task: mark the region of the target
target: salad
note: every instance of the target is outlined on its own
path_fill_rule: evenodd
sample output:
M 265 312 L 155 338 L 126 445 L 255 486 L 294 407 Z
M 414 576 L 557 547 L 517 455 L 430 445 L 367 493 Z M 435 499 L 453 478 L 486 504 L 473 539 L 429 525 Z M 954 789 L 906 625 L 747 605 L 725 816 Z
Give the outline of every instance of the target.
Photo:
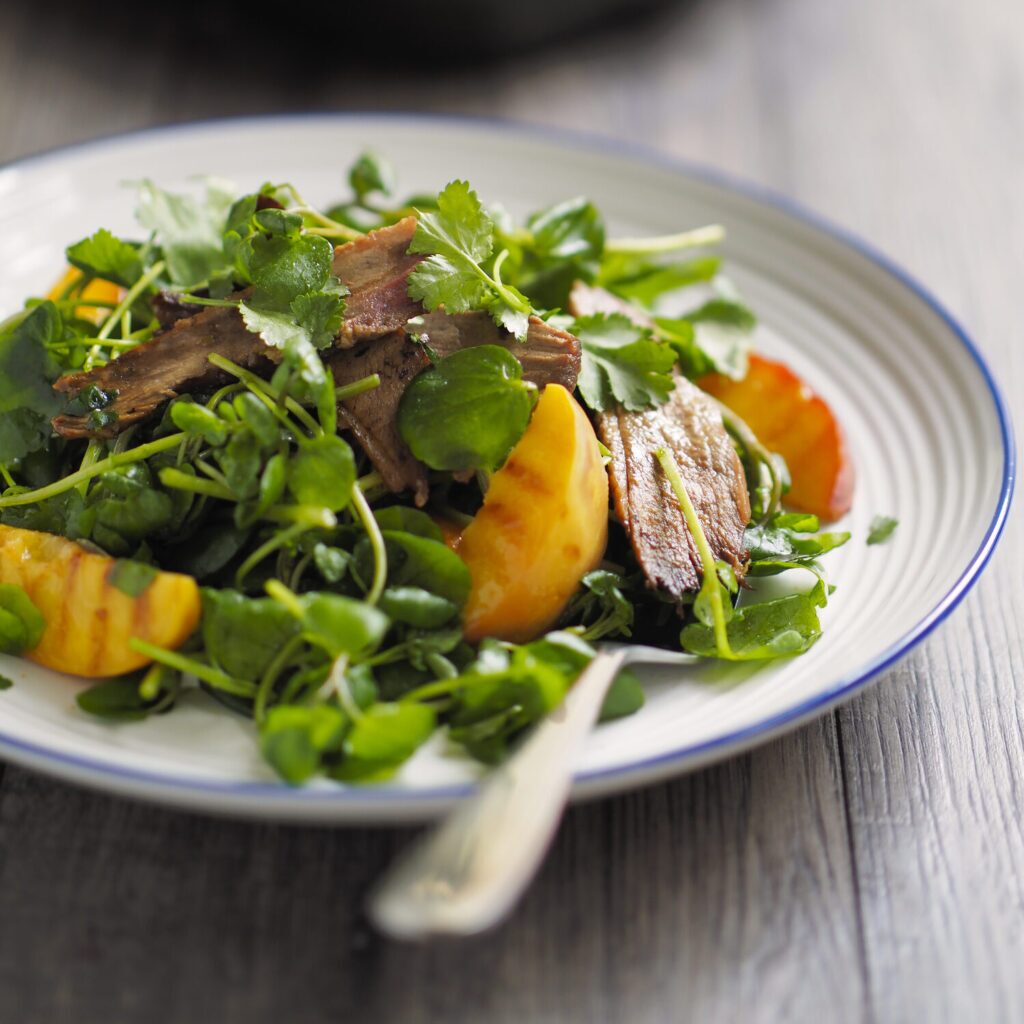
M 752 351 L 756 318 L 722 271 L 717 225 L 653 238 L 608 238 L 600 211 L 585 198 L 568 199 L 517 222 L 458 179 L 435 194 L 396 199 L 392 172 L 382 157 L 364 153 L 348 171 L 349 197 L 326 211 L 314 207 L 290 184 L 269 184 L 246 196 L 211 178 L 193 195 L 138 182 L 137 237 L 121 238 L 102 228 L 66 248 L 68 270 L 52 289 L 0 325 L 0 651 L 95 681 L 76 695 L 81 712 L 123 722 L 169 712 L 195 687 L 254 721 L 262 754 L 284 780 L 297 785 L 317 775 L 354 783 L 388 778 L 440 728 L 449 746 L 490 764 L 561 700 L 602 640 L 654 644 L 706 658 L 764 661 L 800 655 L 820 636 L 819 611 L 831 596 L 818 559 L 850 536 L 818 528 L 850 508 L 854 474 L 841 429 L 827 404 L 786 366 Z M 630 715 L 644 704 L 640 680 L 623 670 L 607 696 L 601 719 Z M 759 600 L 757 580 L 795 569 L 806 583 L 782 596 Z M 873 539 L 884 539 L 891 522 L 875 524 Z

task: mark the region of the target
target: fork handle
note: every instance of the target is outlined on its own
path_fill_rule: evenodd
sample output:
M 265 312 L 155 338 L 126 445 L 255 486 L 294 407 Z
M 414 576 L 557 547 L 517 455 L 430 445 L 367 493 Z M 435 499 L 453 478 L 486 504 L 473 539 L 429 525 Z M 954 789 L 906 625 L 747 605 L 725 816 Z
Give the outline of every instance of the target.
M 403 854 L 371 894 L 367 912 L 380 930 L 396 938 L 419 939 L 433 934 L 472 935 L 496 925 L 511 911 L 538 869 L 555 833 L 569 792 L 573 768 L 582 743 L 596 720 L 607 691 L 626 659 L 624 650 L 599 653 L 576 682 L 564 702 L 545 718 L 516 752 L 486 777 L 475 794 L 463 801 L 443 823 Z

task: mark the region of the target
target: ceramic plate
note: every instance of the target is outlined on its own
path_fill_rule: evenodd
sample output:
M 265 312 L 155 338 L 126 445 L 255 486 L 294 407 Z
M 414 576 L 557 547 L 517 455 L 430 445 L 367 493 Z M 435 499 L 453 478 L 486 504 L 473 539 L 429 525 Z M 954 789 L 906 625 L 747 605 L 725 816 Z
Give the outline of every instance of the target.
M 729 230 L 725 251 L 730 274 L 761 318 L 757 347 L 792 364 L 830 403 L 847 431 L 858 475 L 855 506 L 844 527 L 854 531 L 853 541 L 827 560 L 837 591 L 824 613 L 825 637 L 805 656 L 759 669 L 663 668 L 646 673 L 648 703 L 638 715 L 596 729 L 579 761 L 573 796 L 590 797 L 635 787 L 733 754 L 827 710 L 905 654 L 951 611 L 985 566 L 1006 518 L 1013 478 L 1013 449 L 1006 411 L 980 352 L 924 289 L 875 253 L 784 201 L 653 155 L 507 124 L 404 116 L 356 115 L 229 121 L 148 131 L 47 154 L 0 169 L 0 314 L 14 312 L 25 295 L 43 292 L 63 267 L 63 246 L 101 226 L 131 234 L 133 197 L 124 182 L 151 176 L 167 187 L 184 187 L 197 175 L 216 174 L 250 191 L 266 180 L 293 180 L 313 202 L 327 203 L 344 191 L 343 172 L 361 149 L 373 148 L 394 160 L 403 191 L 435 191 L 454 177 L 468 178 L 483 196 L 521 214 L 580 193 L 597 202 L 614 234 L 656 234 L 717 221 Z M 151 800 L 256 818 L 345 823 L 429 817 L 470 791 L 475 769 L 435 745 L 423 750 L 389 784 L 356 789 L 325 782 L 295 790 L 279 784 L 259 757 L 251 724 L 196 693 L 169 715 L 117 726 L 93 720 L 78 710 L 73 697 L 81 682 L 5 657 L 0 668 L 16 685 L 0 696 L 0 756 L 76 782 Z M 888 545 L 866 547 L 867 524 L 878 513 L 897 516 L 901 525 Z

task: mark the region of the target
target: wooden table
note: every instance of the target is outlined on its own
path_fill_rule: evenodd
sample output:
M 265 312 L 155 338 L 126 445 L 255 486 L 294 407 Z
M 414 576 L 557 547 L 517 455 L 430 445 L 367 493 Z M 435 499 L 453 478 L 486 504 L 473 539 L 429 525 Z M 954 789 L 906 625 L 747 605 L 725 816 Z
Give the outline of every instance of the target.
M 379 941 L 359 918 L 363 890 L 410 833 L 250 826 L 173 813 L 85 792 L 8 765 L 0 782 L 0 1019 L 20 1022 L 321 1020 L 485 1022 L 526 1021 L 1008 1021 L 1024 1019 L 1024 695 L 1021 530 L 1014 520 L 985 579 L 939 632 L 859 698 L 787 737 L 679 781 L 572 810 L 537 885 L 512 921 L 497 933 L 470 943 L 417 948 Z M 346 68 L 341 55 L 358 44 L 342 32 L 306 37 L 305 53 L 332 51 L 332 61 L 294 55 L 249 28 L 224 58 L 171 11 L 145 36 L 130 9 L 121 28 L 95 5 L 4 5 L 0 17 L 0 160 L 122 129 L 207 116 L 290 109 L 413 109 L 502 114 L 642 141 L 785 191 L 875 243 L 932 288 L 979 340 L 1021 419 L 1024 232 L 1024 6 L 1015 0 L 903 0 L 709 0 L 485 66 Z M 209 14 L 217 29 L 239 28 L 245 19 Z

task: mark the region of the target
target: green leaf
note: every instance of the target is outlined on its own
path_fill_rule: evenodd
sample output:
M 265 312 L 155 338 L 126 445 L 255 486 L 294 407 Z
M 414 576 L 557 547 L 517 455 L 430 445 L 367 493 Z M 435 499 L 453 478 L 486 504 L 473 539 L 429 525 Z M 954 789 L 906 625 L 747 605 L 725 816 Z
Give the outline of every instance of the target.
M 269 311 L 287 311 L 298 296 L 321 291 L 331 276 L 333 247 L 327 239 L 314 235 L 301 235 L 294 237 L 256 235 L 251 241 L 248 269 L 255 290 L 248 304 Z
M 431 310 L 443 305 L 447 312 L 454 313 L 476 308 L 486 308 L 496 321 L 522 340 L 526 335 L 531 306 L 524 296 L 515 289 L 502 284 L 483 269 L 482 265 L 492 254 L 494 243 L 494 223 L 467 182 L 458 180 L 450 183 L 438 196 L 437 210 L 420 212 L 418 226 L 408 252 L 429 254 L 409 275 L 409 294 Z
M 204 646 L 213 663 L 234 678 L 257 681 L 280 650 L 300 629 L 292 616 L 275 601 L 269 598 L 249 598 L 235 591 L 204 588 L 202 592 L 203 615 L 202 620 L 202 634 Z
M 607 283 L 613 290 L 628 301 L 650 308 L 663 295 L 687 287 L 712 280 L 720 268 L 721 260 L 716 257 L 699 257 L 694 259 L 667 264 L 647 264 L 624 277 Z
M 482 308 L 489 293 L 487 281 L 478 275 L 471 260 L 454 261 L 445 256 L 435 255 L 420 263 L 409 275 L 409 293 L 411 297 L 422 302 L 429 311 L 443 306 L 447 313 L 456 313 Z
M 385 588 L 378 605 L 392 620 L 421 629 L 433 630 L 445 625 L 458 613 L 458 606 L 445 598 L 416 586 L 398 586 Z
M 263 312 L 242 301 L 239 308 L 247 328 L 261 337 L 265 343 L 283 352 L 285 362 L 297 371 L 302 380 L 314 395 L 329 385 L 326 371 L 308 330 L 297 322 L 291 313 Z
M 384 762 L 391 765 L 400 764 L 410 756 L 430 737 L 435 727 L 435 713 L 429 706 L 413 703 L 378 703 L 369 708 L 354 724 L 345 741 L 345 750 L 348 757 L 365 762 Z
M 418 587 L 444 598 L 461 608 L 468 597 L 471 581 L 469 570 L 465 563 L 442 542 L 399 531 L 384 530 L 383 535 L 387 545 L 389 563 L 388 584 L 397 587 Z M 357 550 L 361 556 L 363 550 L 362 543 Z
M 581 581 L 581 587 L 562 616 L 562 621 L 568 624 L 578 623 L 586 626 L 583 637 L 590 642 L 611 635 L 630 637 L 634 618 L 634 606 L 624 593 L 629 587 L 628 581 L 617 573 L 598 569 L 584 575 Z
M 126 676 L 102 681 L 76 694 L 76 703 L 83 710 L 97 717 L 113 721 L 131 721 L 145 719 L 153 702 L 142 697 L 139 691 L 139 682 L 136 676 Z
M 825 605 L 827 598 L 825 583 L 820 580 L 807 594 L 796 594 L 736 609 L 725 630 L 734 660 L 766 660 L 793 656 L 808 650 L 822 633 L 816 609 Z M 680 642 L 687 652 L 706 657 L 717 657 L 717 650 L 713 628 L 709 625 L 694 623 L 683 628 Z
M 92 235 L 66 248 L 66 257 L 68 262 L 86 274 L 112 281 L 126 288 L 131 287 L 143 273 L 143 266 L 136 246 L 117 237 L 102 227 Z
M 627 669 L 620 672 L 607 693 L 599 715 L 599 722 L 605 722 L 628 716 L 639 710 L 645 704 L 645 696 L 641 681 L 633 672 Z
M 50 419 L 62 410 L 62 402 L 50 385 L 59 374 L 59 368 L 46 346 L 60 340 L 63 335 L 63 321 L 53 302 L 45 301 L 7 325 L 0 332 L 0 462 L 7 463 L 44 447 L 51 435 Z
M 117 559 L 107 574 L 107 582 L 123 593 L 133 598 L 141 596 L 149 587 L 157 577 L 158 571 L 154 566 L 139 562 L 125 559 Z
M 582 344 L 583 356 L 578 388 L 587 406 L 598 412 L 607 410 L 618 403 L 630 411 L 638 411 L 664 402 L 674 387 L 672 369 L 676 356 L 670 347 L 655 340 L 650 331 L 633 323 L 624 314 L 595 314 L 577 319 L 571 328 Z
M 522 380 L 522 367 L 512 354 L 500 346 L 481 345 L 456 352 L 421 372 L 406 389 L 399 406 L 398 425 L 400 433 L 414 455 L 433 469 L 457 471 L 472 469 L 494 470 L 501 465 L 526 428 L 536 396 L 536 387 Z
M 41 613 L 22 588 L 13 584 L 0 584 L 0 653 L 16 654 L 35 648 L 41 640 L 46 624 Z
M 324 757 L 341 751 L 348 720 L 347 716 L 334 705 L 321 704 L 312 706 L 278 705 L 270 709 L 260 730 L 260 746 L 264 757 L 285 781 L 293 785 L 301 784 L 316 774 Z
M 323 648 L 333 659 L 343 655 L 351 657 L 367 654 L 378 646 L 386 633 L 389 623 L 387 616 L 377 609 L 359 600 L 327 592 L 311 592 L 302 595 L 298 600 L 302 610 L 300 621 L 305 636 L 313 643 Z
M 559 203 L 531 215 L 526 222 L 526 228 L 532 235 L 533 254 L 542 266 L 568 261 L 573 261 L 580 264 L 599 260 L 604 249 L 605 231 L 601 216 L 594 204 L 581 196 Z
M 141 181 L 139 188 L 137 218 L 143 226 L 155 232 L 167 263 L 168 273 L 173 283 L 185 289 L 204 283 L 226 265 L 222 235 L 234 197 L 232 188 L 225 183 L 209 178 L 203 198 L 175 194 L 162 190 L 148 180 Z
M 295 297 L 290 304 L 290 311 L 296 322 L 306 330 L 314 346 L 319 350 L 330 346 L 339 332 L 343 319 L 345 306 L 344 297 L 348 292 L 332 278 L 320 291 L 303 293 Z
M 217 447 L 224 444 L 228 436 L 228 424 L 214 412 L 205 406 L 197 403 L 189 397 L 176 399 L 170 407 L 169 414 L 174 424 L 181 430 L 192 436 L 201 438 L 212 446 Z
M 288 488 L 300 504 L 320 506 L 337 512 L 348 506 L 351 500 L 356 477 L 355 457 L 350 446 L 338 436 L 324 436 L 316 439 L 302 441 L 288 465 Z
M 892 535 L 898 525 L 898 521 L 896 518 L 880 515 L 874 517 L 870 525 L 869 532 L 866 543 L 869 545 L 874 545 L 886 542 Z
M 8 677 L 0 674 L 0 691 L 11 689 L 14 685 L 13 681 Z
M 362 202 L 369 194 L 380 193 L 385 196 L 391 195 L 394 185 L 394 172 L 389 162 L 374 152 L 367 151 L 360 155 L 349 170 L 348 181 L 358 201 Z
M 469 261 L 478 265 L 492 253 L 494 228 L 492 220 L 483 208 L 477 195 L 466 181 L 454 180 L 439 194 L 435 211 L 422 212 L 409 251 L 413 253 L 437 254 L 457 263 Z
M 850 538 L 850 532 L 817 532 L 819 524 L 817 517 L 804 514 L 778 513 L 766 524 L 748 528 L 744 541 L 749 553 L 748 575 L 753 577 L 774 575 L 788 569 L 799 567 L 815 570 L 817 558 L 846 543 Z
M 401 505 L 396 505 L 374 510 L 374 517 L 382 530 L 401 531 L 441 542 L 443 538 L 443 533 L 434 520 L 426 513 L 421 510 Z

